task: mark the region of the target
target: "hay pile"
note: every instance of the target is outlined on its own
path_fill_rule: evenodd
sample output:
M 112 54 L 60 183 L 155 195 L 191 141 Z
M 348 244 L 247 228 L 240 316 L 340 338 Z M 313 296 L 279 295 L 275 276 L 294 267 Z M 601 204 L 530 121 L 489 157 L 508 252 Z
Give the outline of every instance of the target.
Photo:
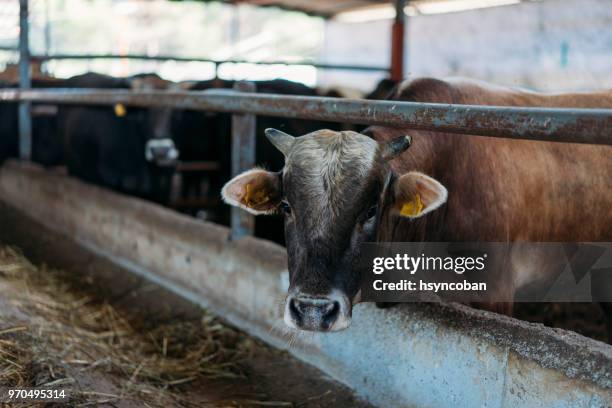
M 17 249 L 0 246 L 0 290 L 3 294 L 0 303 L 0 385 L 17 387 L 54 386 L 72 389 L 73 405 L 96 405 L 130 400 L 150 406 L 193 406 L 180 390 L 181 385 L 203 378 L 236 377 L 242 376 L 240 361 L 248 355 L 253 343 L 249 338 L 206 315 L 199 321 L 170 321 L 152 322 L 117 311 L 107 300 L 95 298 L 91 293 L 75 290 L 75 277 L 60 271 L 32 265 Z M 269 405 L 262 401 L 221 401 L 206 406 L 232 406 Z M 87 378 L 97 379 L 95 386 L 87 382 Z

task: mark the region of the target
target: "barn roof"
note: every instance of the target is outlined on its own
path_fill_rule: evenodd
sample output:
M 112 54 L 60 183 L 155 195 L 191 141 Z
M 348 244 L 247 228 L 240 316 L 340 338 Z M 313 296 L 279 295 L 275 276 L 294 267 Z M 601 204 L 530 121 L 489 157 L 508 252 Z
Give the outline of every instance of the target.
M 227 3 L 236 4 L 249 4 L 259 6 L 265 6 L 278 7 L 289 10 L 301 11 L 308 14 L 320 16 L 326 18 L 331 18 L 340 13 L 362 9 L 366 9 L 369 7 L 385 5 L 396 3 L 392 0 L 220 0 Z M 470 1 L 475 2 L 481 5 L 488 3 L 491 5 L 500 5 L 505 3 L 518 2 L 524 0 L 411 0 L 406 3 L 417 7 L 426 3 L 465 3 Z M 203 1 L 214 1 L 212 0 L 200 0 Z
M 327 17 L 331 17 L 339 13 L 366 7 L 390 3 L 390 0 L 227 0 L 227 2 L 234 3 L 246 3 L 259 6 L 277 6 L 285 9 L 302 11 L 311 14 Z

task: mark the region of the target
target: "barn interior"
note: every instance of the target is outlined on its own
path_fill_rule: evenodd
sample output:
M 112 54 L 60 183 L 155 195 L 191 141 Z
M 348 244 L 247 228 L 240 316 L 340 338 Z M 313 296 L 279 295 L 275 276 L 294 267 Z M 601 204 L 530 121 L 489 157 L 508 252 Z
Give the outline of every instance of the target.
M 609 406 L 612 402 L 612 347 L 607 344 L 606 317 L 595 303 L 518 303 L 512 318 L 457 305 L 401 307 L 390 311 L 367 306 L 362 325 L 336 337 L 291 333 L 280 326 L 287 280 L 283 214 L 254 217 L 226 206 L 219 192 L 228 179 L 254 166 L 280 172 L 286 158 L 265 139 L 265 128 L 275 128 L 297 137 L 321 129 L 363 132 L 370 123 L 348 120 L 348 103 L 385 101 L 405 79 L 424 77 L 463 77 L 540 92 L 579 92 L 612 89 L 612 7 L 600 0 L 231 0 L 0 0 L 0 190 L 0 316 L 0 387 L 66 388 L 72 394 L 68 406 L 356 407 L 383 406 L 476 406 L 500 400 L 500 406 Z M 442 358 L 424 381 L 418 375 L 429 366 L 415 362 L 409 372 L 393 365 L 392 349 L 379 358 L 401 374 L 396 382 L 374 378 L 388 370 L 369 358 L 355 362 L 374 342 L 386 347 L 405 347 L 404 340 L 372 337 L 388 325 L 409 328 L 412 352 L 440 356 L 460 355 L 454 364 Z M 284 98 L 291 107 L 318 101 L 329 113 L 313 117 L 276 107 L 252 112 L 231 100 L 236 93 Z M 600 145 L 609 144 L 610 112 L 602 110 L 603 124 L 597 129 Z M 490 388 L 472 384 L 480 371 L 495 377 Z M 466 383 L 453 379 L 466 366 Z M 439 346 L 422 346 L 435 342 L 433 333 L 442 333 Z M 446 385 L 434 393 L 438 374 Z M 496 370 L 504 370 L 498 390 Z M 463 326 L 445 314 L 469 322 Z M 576 142 L 580 128 L 567 139 Z M 527 371 L 524 384 L 515 379 Z M 396 361 L 409 361 L 407 352 Z M 545 391 L 541 382 L 554 384 Z

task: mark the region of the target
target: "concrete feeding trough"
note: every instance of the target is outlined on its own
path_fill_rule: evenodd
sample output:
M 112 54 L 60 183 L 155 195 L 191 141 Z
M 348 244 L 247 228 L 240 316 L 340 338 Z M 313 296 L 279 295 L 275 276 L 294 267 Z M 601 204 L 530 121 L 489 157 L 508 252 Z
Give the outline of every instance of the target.
M 281 302 L 286 290 L 286 256 L 283 247 L 253 238 L 243 238 L 231 243 L 228 228 L 189 218 L 150 203 L 117 194 L 27 164 L 7 163 L 0 171 L 0 199 L 47 226 L 73 238 L 86 247 L 208 309 L 240 328 L 277 347 L 284 348 L 349 386 L 372 403 L 380 406 L 491 407 L 612 407 L 612 347 L 571 332 L 537 325 L 455 304 L 406 304 L 396 308 L 382 310 L 369 303 L 355 307 L 352 327 L 339 333 L 297 335 L 290 346 L 282 322 Z

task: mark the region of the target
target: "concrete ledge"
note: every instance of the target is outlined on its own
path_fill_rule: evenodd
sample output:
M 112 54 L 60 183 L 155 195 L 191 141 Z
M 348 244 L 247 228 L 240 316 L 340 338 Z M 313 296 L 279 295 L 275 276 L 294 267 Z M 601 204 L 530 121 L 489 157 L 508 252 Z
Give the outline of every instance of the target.
M 612 347 L 567 331 L 551 329 L 459 305 L 410 304 L 382 311 L 367 303 L 355 307 L 352 328 L 340 333 L 286 335 L 281 318 L 281 302 L 285 294 L 286 258 L 283 247 L 251 237 L 228 243 L 228 230 L 221 226 L 200 222 L 155 205 L 117 194 L 59 175 L 45 172 L 31 165 L 8 163 L 0 170 L 0 198 L 51 228 L 61 231 L 94 250 L 195 302 L 211 309 L 235 325 L 280 348 L 285 348 L 298 357 L 320 368 L 375 404 L 383 406 L 450 407 L 612 407 Z

